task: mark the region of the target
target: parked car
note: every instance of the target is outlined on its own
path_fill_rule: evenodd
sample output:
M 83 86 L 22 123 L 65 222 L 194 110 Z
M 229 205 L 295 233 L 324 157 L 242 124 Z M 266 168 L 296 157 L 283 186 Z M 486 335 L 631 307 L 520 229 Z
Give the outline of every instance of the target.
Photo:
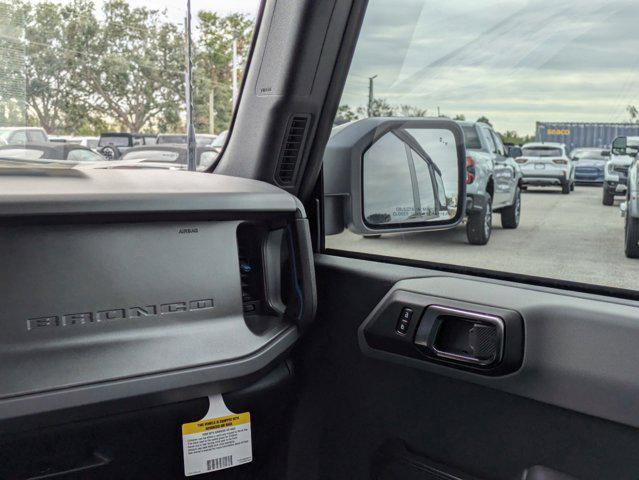
M 99 137 L 91 136 L 76 136 L 70 138 L 69 142 L 78 144 L 92 149 L 97 151 L 99 144 Z
M 22 162 L 26 161 L 40 163 L 50 163 L 58 161 L 82 163 L 87 162 L 100 162 L 106 160 L 101 155 L 86 147 L 77 144 L 69 143 L 46 142 L 44 143 L 31 143 L 15 145 L 6 145 L 0 146 L 0 163 L 13 162 Z
M 621 195 L 625 195 L 627 190 L 627 180 L 629 168 L 639 148 L 639 137 L 625 136 L 618 136 L 613 141 L 610 158 L 606 165 L 604 171 L 604 177 L 602 203 L 608 206 L 613 205 L 615 196 Z
M 155 137 L 140 134 L 122 133 L 102 133 L 99 139 L 98 146 L 98 152 L 108 160 L 113 160 L 118 159 L 129 149 L 138 146 L 152 144 L 156 143 Z
M 157 144 L 134 147 L 126 151 L 119 160 L 108 162 L 105 166 L 109 168 L 149 168 L 172 169 L 185 169 L 187 165 L 187 144 Z M 211 147 L 196 147 L 196 164 L 199 170 L 206 170 L 215 162 L 218 156 L 218 152 Z
M 506 148 L 498 134 L 486 123 L 458 122 L 464 133 L 467 156 L 467 177 L 466 184 L 467 198 L 466 203 L 467 221 L 466 230 L 469 243 L 483 246 L 488 242 L 492 229 L 492 216 L 494 212 L 501 214 L 501 223 L 504 228 L 513 229 L 518 227 L 521 213 L 521 184 L 522 176 L 521 169 L 513 157 L 519 156 L 522 150 L 517 147 Z
M 575 170 L 574 163 L 568 156 L 566 152 L 566 148 L 564 144 L 552 142 L 532 142 L 523 145 L 522 150 L 522 156 L 516 160 L 521 166 L 523 178 L 522 182 L 525 187 L 530 186 L 560 186 L 563 194 L 568 194 L 574 189 L 575 181 Z
M 178 144 L 187 143 L 187 134 L 158 134 L 156 138 L 156 144 Z M 198 146 L 208 146 L 212 144 L 216 138 L 216 135 L 206 134 L 195 134 L 196 142 Z
M 224 131 L 217 135 L 217 136 L 210 145 L 211 147 L 215 148 L 218 153 L 222 150 L 225 144 L 228 133 L 228 131 Z
M 575 165 L 575 183 L 589 185 L 601 185 L 604 180 L 604 176 L 605 164 L 610 156 L 610 151 L 599 148 L 580 148 L 572 151 L 570 156 Z
M 43 143 L 49 141 L 49 137 L 44 129 L 37 127 L 2 127 L 0 130 L 0 138 L 7 144 Z
M 639 258 L 639 175 L 636 157 L 632 162 L 628 170 L 627 183 L 626 200 L 621 205 L 622 216 L 625 217 L 624 242 L 624 249 L 626 257 L 631 258 Z

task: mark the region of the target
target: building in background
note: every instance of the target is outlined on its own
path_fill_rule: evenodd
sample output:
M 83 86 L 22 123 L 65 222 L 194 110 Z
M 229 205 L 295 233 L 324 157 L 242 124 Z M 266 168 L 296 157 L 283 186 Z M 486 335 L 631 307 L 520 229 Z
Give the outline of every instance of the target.
M 574 122 L 536 122 L 536 141 L 541 142 L 555 142 L 564 143 L 567 148 L 567 153 L 576 148 L 588 147 L 605 148 L 610 148 L 612 141 L 618 136 L 639 136 L 639 124 L 625 123 L 596 123 Z

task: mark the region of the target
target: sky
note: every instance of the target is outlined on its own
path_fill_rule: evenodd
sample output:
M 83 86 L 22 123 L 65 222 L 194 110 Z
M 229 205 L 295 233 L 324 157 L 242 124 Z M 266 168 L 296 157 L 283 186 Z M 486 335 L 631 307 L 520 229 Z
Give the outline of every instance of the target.
M 625 107 L 639 104 L 639 10 L 634 0 L 371 0 L 368 9 L 341 103 L 355 108 L 366 106 L 368 95 L 368 77 L 375 75 L 374 94 L 394 105 L 406 104 L 427 109 L 430 115 L 462 115 L 471 121 L 486 115 L 498 131 L 514 130 L 521 134 L 534 134 L 536 121 L 609 122 L 625 122 L 630 119 Z M 260 0 L 192 0 L 192 11 L 209 10 L 224 14 L 238 12 L 255 16 Z M 182 25 L 187 0 L 154 0 L 152 7 L 167 10 L 169 18 Z M 149 6 L 148 0 L 128 0 L 134 6 Z M 98 10 L 103 0 L 95 0 Z
M 194 16 L 198 11 L 203 10 L 213 11 L 225 15 L 231 13 L 245 13 L 254 16 L 257 12 L 259 5 L 259 0 L 191 0 L 191 9 Z M 129 5 L 144 7 L 167 8 L 169 12 L 182 15 L 186 10 L 186 0 L 156 0 L 150 5 L 148 0 L 129 0 Z
M 515 130 L 521 134 L 533 134 L 536 121 L 621 122 L 628 121 L 627 104 L 639 104 L 639 10 L 635 0 L 413 0 L 371 0 L 341 103 L 355 107 L 367 105 L 368 77 L 377 75 L 374 84 L 375 97 L 387 99 L 393 105 L 408 104 L 428 109 L 429 114 L 436 115 L 438 106 L 441 113 L 450 116 L 462 114 L 471 121 L 485 114 L 499 131 Z

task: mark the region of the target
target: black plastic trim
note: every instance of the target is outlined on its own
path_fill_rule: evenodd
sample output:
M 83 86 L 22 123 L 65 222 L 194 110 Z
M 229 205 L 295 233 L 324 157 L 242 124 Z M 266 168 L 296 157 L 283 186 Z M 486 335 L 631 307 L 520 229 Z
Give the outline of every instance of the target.
M 420 268 L 466 275 L 527 284 L 544 287 L 561 289 L 565 290 L 631 300 L 639 300 L 639 291 L 574 282 L 566 280 L 548 278 L 507 272 L 503 272 L 460 265 L 446 264 L 435 262 L 397 257 L 326 248 L 321 253 L 341 257 Z

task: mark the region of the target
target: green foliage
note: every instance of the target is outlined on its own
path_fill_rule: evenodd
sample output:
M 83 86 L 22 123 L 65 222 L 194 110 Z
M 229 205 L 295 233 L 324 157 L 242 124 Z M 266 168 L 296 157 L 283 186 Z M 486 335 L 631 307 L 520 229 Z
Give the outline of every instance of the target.
M 522 145 L 526 143 L 534 141 L 534 135 L 519 135 L 516 131 L 512 130 L 508 130 L 500 134 L 503 142 L 506 143 L 510 143 L 518 145 Z
M 106 0 L 98 13 L 93 0 L 75 0 L 59 3 L 54 0 L 32 1 L 21 0 L 11 4 L 0 4 L 0 33 L 12 42 L 3 41 L 0 49 L 4 59 L 11 57 L 0 65 L 0 124 L 38 124 L 53 134 L 96 134 L 108 130 L 167 132 L 184 131 L 185 91 L 185 34 L 181 26 L 182 19 L 169 18 L 167 11 L 159 11 L 149 7 L 133 7 L 125 0 Z M 253 27 L 253 20 L 242 14 L 219 15 L 209 12 L 199 12 L 199 32 L 194 32 L 194 118 L 197 131 L 209 131 L 209 94 L 215 92 L 215 131 L 219 132 L 228 129 L 232 114 L 232 42 L 237 39 L 239 82 L 247 59 Z
M 485 116 L 481 116 L 475 121 L 480 122 L 481 122 L 486 124 L 492 127 L 492 125 L 488 118 Z
M 359 119 L 357 112 L 348 105 L 344 104 L 339 106 L 336 115 L 334 123 L 339 125 L 353 121 Z
M 418 107 L 406 104 L 398 105 L 393 105 L 383 98 L 377 98 L 373 100 L 371 107 L 371 117 L 391 117 L 395 116 L 408 117 L 425 117 L 428 113 L 427 109 L 423 109 Z M 368 107 L 363 107 L 353 108 L 348 105 L 341 105 L 338 109 L 334 123 L 338 125 L 362 118 L 368 117 Z
M 196 131 L 210 131 L 209 116 L 209 109 L 210 93 L 214 92 L 214 103 L 215 117 L 214 121 L 215 133 L 228 130 L 233 113 L 232 92 L 232 51 L 233 39 L 237 39 L 237 61 L 240 67 L 237 74 L 238 86 L 242 79 L 250 47 L 251 38 L 254 25 L 252 20 L 246 15 L 235 13 L 223 17 L 213 12 L 200 11 L 198 15 L 199 22 L 198 41 L 194 69 L 194 120 Z
M 463 114 L 458 114 L 453 117 L 453 120 L 460 121 L 465 121 L 466 119 L 465 115 Z

